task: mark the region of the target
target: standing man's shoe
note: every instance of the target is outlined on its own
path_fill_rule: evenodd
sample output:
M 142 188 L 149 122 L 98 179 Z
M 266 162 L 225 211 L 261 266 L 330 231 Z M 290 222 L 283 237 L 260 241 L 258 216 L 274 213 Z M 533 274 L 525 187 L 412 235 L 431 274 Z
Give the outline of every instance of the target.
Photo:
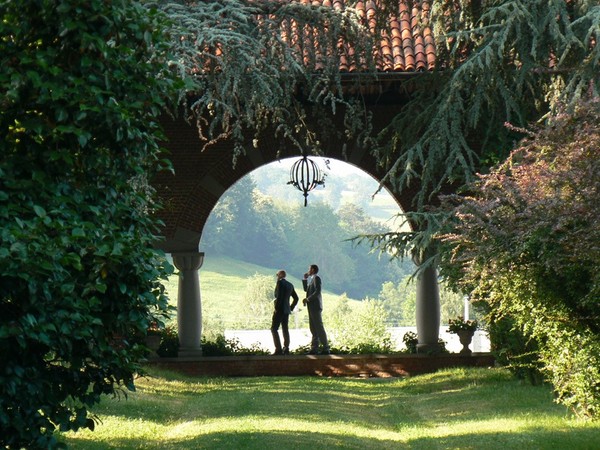
M 285 347 L 287 348 L 283 348 L 283 355 L 289 355 L 290 353 L 289 348 Z
M 276 350 L 273 354 L 274 356 L 277 355 L 281 355 L 284 353 L 280 350 Z
M 317 350 L 312 350 L 308 352 L 308 355 L 316 355 L 318 354 Z

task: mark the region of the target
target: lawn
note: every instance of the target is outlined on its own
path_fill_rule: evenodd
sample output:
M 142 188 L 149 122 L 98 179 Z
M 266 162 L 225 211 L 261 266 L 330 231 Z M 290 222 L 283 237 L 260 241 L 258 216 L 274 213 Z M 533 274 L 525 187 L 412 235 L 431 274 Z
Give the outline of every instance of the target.
M 128 398 L 107 399 L 94 410 L 100 421 L 95 432 L 68 433 L 63 437 L 72 449 L 311 449 L 341 448 L 356 449 L 595 449 L 600 448 L 600 423 L 577 420 L 569 415 L 565 408 L 554 403 L 549 386 L 532 386 L 515 379 L 504 369 L 455 369 L 409 378 L 374 379 L 302 377 L 214 378 L 190 378 L 168 372 L 151 369 L 148 376 L 137 381 L 137 392 L 128 394 Z

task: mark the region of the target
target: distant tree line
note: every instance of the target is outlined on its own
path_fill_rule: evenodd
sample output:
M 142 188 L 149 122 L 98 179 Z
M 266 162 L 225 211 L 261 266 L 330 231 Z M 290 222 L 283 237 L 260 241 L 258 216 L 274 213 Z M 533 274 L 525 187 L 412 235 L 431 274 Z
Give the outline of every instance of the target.
M 307 208 L 300 203 L 292 205 L 272 198 L 259 191 L 253 177 L 245 177 L 237 183 L 224 195 L 214 209 L 203 231 L 201 250 L 272 268 L 282 268 L 298 278 L 307 270 L 308 265 L 314 263 L 319 265 L 327 289 L 337 293 L 345 293 L 352 298 L 377 297 L 383 284 L 387 282 L 397 283 L 413 271 L 412 261 L 391 260 L 390 255 L 373 252 L 368 245 L 356 245 L 348 240 L 361 233 L 381 233 L 389 230 L 383 225 L 369 217 L 362 208 L 350 203 L 343 203 L 336 212 L 329 204 L 321 202 L 311 202 Z

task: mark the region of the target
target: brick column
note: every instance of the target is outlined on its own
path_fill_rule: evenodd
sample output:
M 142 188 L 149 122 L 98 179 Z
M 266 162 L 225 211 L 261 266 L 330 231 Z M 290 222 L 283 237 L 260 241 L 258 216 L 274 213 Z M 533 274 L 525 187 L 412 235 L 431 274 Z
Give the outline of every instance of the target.
M 198 269 L 202 266 L 204 258 L 204 253 L 196 252 L 179 252 L 172 254 L 175 267 L 180 270 L 178 288 L 177 315 L 179 340 L 180 344 L 179 356 L 197 356 L 201 355 L 201 341 L 202 323 L 201 300 Z

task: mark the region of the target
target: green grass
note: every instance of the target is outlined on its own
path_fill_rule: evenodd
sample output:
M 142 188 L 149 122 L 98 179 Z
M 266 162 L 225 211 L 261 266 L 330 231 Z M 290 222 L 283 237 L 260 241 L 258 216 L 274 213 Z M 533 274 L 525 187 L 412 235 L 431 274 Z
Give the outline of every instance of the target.
M 247 290 L 248 280 L 256 274 L 272 276 L 274 288 L 275 284 L 275 274 L 278 268 L 268 268 L 225 257 L 211 256 L 206 258 L 199 272 L 204 329 L 210 328 L 215 320 L 221 320 L 225 328 L 229 330 L 232 323 L 240 323 L 240 317 L 250 314 L 239 307 Z M 178 276 L 173 274 L 165 285 L 172 305 L 176 306 L 177 302 L 178 282 Z M 323 300 L 327 309 L 334 310 L 340 296 L 325 289 L 323 295 Z M 295 287 L 298 294 L 302 300 L 304 294 L 301 279 L 289 274 L 287 278 Z M 299 314 L 299 321 L 302 327 L 307 327 L 308 321 L 306 311 L 302 310 Z M 360 308 L 362 305 L 360 301 L 349 299 L 351 308 Z
M 550 388 L 546 386 L 531 386 L 514 379 L 507 371 L 500 369 L 455 369 L 404 379 L 372 379 L 297 377 L 224 378 L 190 378 L 152 369 L 149 377 L 137 380 L 138 391 L 129 395 L 128 399 L 106 399 L 95 410 L 101 421 L 94 432 L 67 433 L 66 442 L 74 449 L 306 449 L 346 448 L 351 449 L 570 449 L 600 449 L 600 423 L 579 421 L 571 417 L 563 407 L 553 403 Z

